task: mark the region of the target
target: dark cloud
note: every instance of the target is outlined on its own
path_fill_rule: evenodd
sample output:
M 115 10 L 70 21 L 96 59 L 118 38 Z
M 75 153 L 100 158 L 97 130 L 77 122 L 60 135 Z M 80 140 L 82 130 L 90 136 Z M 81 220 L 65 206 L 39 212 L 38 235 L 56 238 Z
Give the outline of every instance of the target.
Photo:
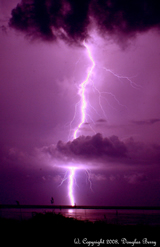
M 156 118 L 155 119 L 141 120 L 136 120 L 130 121 L 134 124 L 139 125 L 151 125 L 155 123 L 160 122 L 160 119 Z
M 57 144 L 56 148 L 57 150 L 65 155 L 72 155 L 87 158 L 91 158 L 107 156 L 112 157 L 125 157 L 126 155 L 127 150 L 123 142 L 122 142 L 115 136 L 113 136 L 109 138 L 103 138 L 101 134 L 97 133 L 99 134 L 97 134 L 93 136 L 81 136 L 71 142 L 66 143 L 66 144 L 60 141 Z
M 123 0 L 75 0 L 22 0 L 12 12 L 12 16 L 10 20 L 10 26 L 25 33 L 34 38 L 39 38 L 50 41 L 56 40 L 57 37 L 65 40 L 69 42 L 78 44 L 83 40 L 89 37 L 91 27 L 95 27 L 97 31 L 103 35 L 112 35 L 118 37 L 118 40 L 134 36 L 138 32 L 142 32 L 150 29 L 151 28 L 160 28 L 160 2 L 156 0 L 129 0 L 131 1 Z
M 45 146 L 41 148 L 37 148 L 31 152 L 23 151 L 22 149 L 14 147 L 6 148 L 5 150 L 1 150 L 0 157 L 2 163 L 0 168 L 5 170 L 6 164 L 12 164 L 12 167 L 18 167 L 21 169 L 29 170 L 32 169 L 51 169 L 56 168 L 63 166 L 79 166 L 87 169 L 87 167 L 104 169 L 109 167 L 114 169 L 115 165 L 122 168 L 123 166 L 127 168 L 131 167 L 136 169 L 144 166 L 149 168 L 155 165 L 160 165 L 160 144 L 146 144 L 142 142 L 135 141 L 132 137 L 124 141 L 120 140 L 118 136 L 104 137 L 99 133 L 92 136 L 81 136 L 77 138 L 72 141 L 66 142 L 59 141 L 56 145 L 51 145 Z M 139 176 L 134 178 L 139 180 Z
M 131 166 L 136 169 L 141 166 L 146 166 L 150 167 L 153 165 L 160 165 L 160 144 L 146 144 L 143 142 L 134 141 L 134 139 L 130 138 L 122 142 L 117 136 L 105 137 L 98 133 L 98 134 L 91 136 L 81 136 L 71 141 L 65 143 L 60 141 L 55 145 L 51 145 L 45 146 L 41 148 L 37 148 L 33 151 L 29 153 L 18 148 L 13 147 L 8 149 L 3 150 L 0 156 L 2 163 L 1 168 L 5 168 L 5 164 L 14 164 L 22 168 L 29 169 L 31 168 L 34 169 L 45 167 L 45 169 L 51 169 L 48 167 L 52 167 L 67 166 L 81 166 L 85 167 L 102 168 L 107 168 L 110 163 L 120 166 Z
M 108 122 L 104 119 L 101 119 L 97 120 L 97 123 L 104 123 Z
M 102 34 L 107 31 L 110 34 L 115 34 L 128 36 L 132 36 L 138 32 L 142 32 L 147 30 L 153 27 L 159 27 L 160 21 L 160 3 L 155 0 L 129 0 L 131 1 L 123 0 L 118 1 L 116 0 L 101 0 L 103 1 L 94 0 L 92 6 L 93 15 L 98 27 Z
M 130 164 L 134 165 L 159 164 L 160 162 L 160 146 L 157 144 L 152 144 L 148 145 L 142 142 L 135 142 L 133 138 L 128 139 L 124 142 L 120 140 L 117 136 L 105 137 L 103 138 L 99 133 L 93 136 L 81 136 L 71 141 L 64 143 L 60 141 L 54 146 L 43 147 L 40 152 L 50 155 L 51 159 L 55 159 L 59 160 L 68 162 L 72 161 L 73 163 L 80 162 L 92 162 L 98 165 L 99 160 L 102 163 L 109 164 L 105 162 L 114 162 L 117 164 Z
M 148 181 L 148 179 L 146 175 L 142 173 L 135 173 L 133 174 L 129 174 L 124 176 L 124 178 L 127 182 L 131 184 L 135 184 Z
M 12 10 L 12 17 L 10 20 L 10 26 L 22 31 L 35 38 L 39 37 L 44 40 L 53 41 L 58 37 L 72 42 L 82 40 L 88 37 L 87 29 L 89 22 L 88 10 L 89 6 L 89 0 L 79 0 L 75 1 L 71 0 L 67 1 L 63 0 L 24 0 L 19 3 L 16 8 Z

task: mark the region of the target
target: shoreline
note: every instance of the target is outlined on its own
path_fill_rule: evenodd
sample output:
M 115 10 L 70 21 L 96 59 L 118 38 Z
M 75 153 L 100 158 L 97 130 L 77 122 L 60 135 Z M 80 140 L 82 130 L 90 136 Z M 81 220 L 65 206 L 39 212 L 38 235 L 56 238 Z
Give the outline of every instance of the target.
M 29 205 L 21 204 L 18 205 L 14 204 L 0 204 L 0 209 L 10 209 L 14 208 L 29 209 L 31 208 L 36 209 L 71 209 L 102 209 L 125 210 L 160 210 L 160 206 L 100 206 L 82 205 L 77 205 L 73 206 L 69 205 L 33 205 L 27 204 Z

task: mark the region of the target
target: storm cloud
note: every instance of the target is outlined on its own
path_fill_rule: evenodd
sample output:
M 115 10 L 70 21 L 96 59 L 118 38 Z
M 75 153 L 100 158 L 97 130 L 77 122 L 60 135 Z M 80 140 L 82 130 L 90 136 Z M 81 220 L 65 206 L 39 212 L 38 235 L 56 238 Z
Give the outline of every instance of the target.
M 73 154 L 77 156 L 92 157 L 109 156 L 120 157 L 124 157 L 126 154 L 127 149 L 126 148 L 123 142 L 122 142 L 115 136 L 113 136 L 109 138 L 103 138 L 101 134 L 99 132 L 98 134 L 91 136 L 81 136 L 71 142 L 69 142 L 65 144 L 63 142 L 59 141 L 56 147 L 58 151 L 63 153 L 64 154 Z
M 81 136 L 71 141 L 65 143 L 61 141 L 58 142 L 57 145 L 52 145 L 41 148 L 40 153 L 45 155 L 45 160 L 48 154 L 51 159 L 65 162 L 66 166 L 70 162 L 77 165 L 77 161 L 81 164 L 86 164 L 91 162 L 95 167 L 99 168 L 100 163 L 104 165 L 104 167 L 108 165 L 108 162 L 111 163 L 130 165 L 137 167 L 137 165 L 154 165 L 152 164 L 160 165 L 160 146 L 157 144 L 146 144 L 142 142 L 135 141 L 132 137 L 122 142 L 117 136 L 104 137 L 99 133 L 92 136 Z
M 115 37 L 118 41 L 134 37 L 139 32 L 143 32 L 153 28 L 160 29 L 160 2 L 155 0 L 129 0 L 131 1 L 123 0 L 80 0 L 22 0 L 12 11 L 12 16 L 9 22 L 9 25 L 14 28 L 27 34 L 29 37 L 41 39 L 45 41 L 54 41 L 58 38 L 65 40 L 69 43 L 80 44 L 85 39 L 90 38 L 90 32 L 93 28 L 104 37 L 104 36 L 109 35 Z

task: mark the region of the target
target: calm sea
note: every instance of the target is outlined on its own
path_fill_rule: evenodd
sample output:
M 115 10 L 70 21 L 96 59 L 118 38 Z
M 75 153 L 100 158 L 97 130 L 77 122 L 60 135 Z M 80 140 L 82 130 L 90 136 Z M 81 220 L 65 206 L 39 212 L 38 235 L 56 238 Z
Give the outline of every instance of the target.
M 28 219 L 32 217 L 37 213 L 44 213 L 49 212 L 60 213 L 65 216 L 68 217 L 72 217 L 81 220 L 97 221 L 100 220 L 104 221 L 110 224 L 134 225 L 138 224 L 153 225 L 160 225 L 160 210 L 129 210 L 101 209 L 60 209 L 44 209 L 46 208 L 40 209 L 22 209 L 15 208 L 11 209 L 0 209 L 0 217 L 16 219 Z

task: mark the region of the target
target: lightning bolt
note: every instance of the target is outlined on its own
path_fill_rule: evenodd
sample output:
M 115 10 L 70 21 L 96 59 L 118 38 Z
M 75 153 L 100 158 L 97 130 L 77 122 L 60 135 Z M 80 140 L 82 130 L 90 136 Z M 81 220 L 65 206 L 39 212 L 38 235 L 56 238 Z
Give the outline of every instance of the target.
M 78 94 L 80 95 L 81 99 L 81 121 L 78 126 L 74 133 L 74 139 L 78 138 L 77 137 L 77 133 L 80 128 L 81 128 L 82 124 L 84 124 L 86 120 L 86 111 L 87 103 L 85 95 L 85 90 L 87 85 L 89 84 L 92 73 L 95 66 L 95 63 L 92 56 L 91 52 L 89 48 L 85 42 L 84 40 L 83 44 L 84 46 L 87 50 L 88 55 L 92 63 L 92 66 L 89 68 L 86 79 L 80 84 Z M 70 168 L 69 185 L 69 194 L 71 205 L 74 206 L 75 204 L 75 202 L 73 194 L 73 182 L 75 171 L 75 169 L 74 168 Z M 88 178 L 90 185 L 90 187 L 92 190 L 91 183 L 88 171 L 85 172 L 88 174 Z M 77 105 L 76 106 L 77 108 Z M 75 116 L 74 117 L 75 119 Z
M 73 139 L 76 139 L 77 137 L 78 132 L 83 124 L 86 122 L 87 122 L 87 117 L 88 117 L 94 122 L 91 118 L 86 112 L 86 109 L 88 105 L 99 115 L 95 108 L 89 104 L 89 101 L 87 104 L 86 93 L 86 87 L 89 85 L 91 85 L 94 90 L 98 93 L 99 105 L 102 112 L 105 118 L 107 119 L 107 117 L 105 111 L 102 106 L 101 100 L 102 98 L 106 100 L 109 105 L 113 108 L 115 107 L 111 106 L 106 98 L 107 97 L 101 96 L 104 95 L 108 95 L 112 96 L 119 106 L 124 107 L 127 109 L 129 109 L 124 105 L 120 103 L 120 102 L 113 93 L 109 92 L 103 92 L 99 91 L 92 80 L 93 71 L 96 65 L 90 49 L 88 45 L 87 45 L 85 41 L 83 41 L 83 44 L 86 49 L 87 53 L 92 65 L 89 67 L 86 78 L 79 86 L 78 94 L 80 95 L 80 102 L 77 103 L 75 107 L 75 113 L 73 119 L 70 124 L 70 127 L 73 122 L 76 116 L 77 108 L 78 105 L 81 104 L 80 108 L 81 112 L 81 120 L 73 135 Z M 110 69 L 108 69 L 104 67 L 101 68 L 110 73 L 115 77 L 120 80 L 125 80 L 130 84 L 132 88 L 139 90 L 142 88 L 141 86 L 133 82 L 130 77 L 119 75 L 114 72 Z M 94 133 L 95 131 L 91 126 L 90 124 L 90 128 L 91 128 Z
M 74 206 L 75 204 L 75 202 L 73 194 L 73 183 L 75 179 L 75 169 L 78 169 L 75 167 L 68 167 L 68 169 L 65 173 L 64 177 L 58 187 L 60 187 L 65 181 L 66 180 L 68 179 L 69 181 L 68 189 L 69 191 L 68 195 L 69 195 L 71 205 Z M 69 176 L 68 174 L 69 172 Z
M 83 124 L 88 121 L 87 120 L 87 116 L 86 109 L 88 105 L 87 106 L 86 92 L 86 88 L 88 84 L 92 84 L 91 85 L 98 94 L 99 98 L 99 104 L 104 116 L 105 116 L 106 119 L 106 115 L 101 103 L 101 99 L 102 97 L 106 99 L 106 98 L 102 96 L 102 94 L 106 94 L 111 95 L 118 104 L 123 107 L 127 108 L 126 106 L 121 104 L 114 94 L 110 92 L 100 92 L 97 88 L 92 80 L 93 71 L 96 65 L 88 45 L 87 45 L 85 41 L 83 41 L 83 44 L 86 49 L 89 58 L 92 64 L 91 67 L 89 67 L 86 78 L 79 86 L 78 94 L 80 95 L 80 102 L 77 103 L 75 109 L 75 113 L 73 119 L 70 124 L 70 128 L 76 116 L 76 110 L 78 105 L 81 104 L 80 108 L 81 110 L 81 120 L 73 135 L 74 139 L 78 138 L 77 137 L 78 132 Z M 73 207 L 75 205 L 75 201 L 73 191 L 73 186 L 75 178 L 75 171 L 76 167 L 69 167 L 69 172 L 70 172 L 68 177 L 65 176 L 61 184 L 67 179 L 69 179 L 69 186 L 68 186 L 70 202 Z M 132 82 L 131 78 L 124 76 L 119 75 L 115 73 L 111 70 L 104 67 L 102 68 L 120 80 L 124 79 L 128 81 L 133 88 L 136 89 L 140 90 L 141 86 L 137 85 L 136 83 Z M 89 171 L 83 168 L 86 172 L 86 173 L 90 187 L 91 191 L 92 189 L 92 185 Z M 91 107 L 98 113 L 92 106 L 89 107 Z M 91 120 L 92 120 L 90 116 L 89 116 Z
M 75 205 L 74 192 L 73 187 L 75 183 L 78 187 L 79 187 L 76 180 L 75 175 L 75 171 L 78 170 L 84 170 L 84 171 L 86 175 L 86 183 L 89 184 L 89 187 L 92 192 L 93 192 L 92 183 L 91 179 L 90 170 L 89 170 L 82 166 L 78 167 L 80 166 L 69 166 L 66 171 L 64 177 L 61 182 L 58 186 L 59 188 L 67 179 L 68 181 L 68 195 L 70 202 L 71 206 L 74 206 Z M 65 166 L 61 166 L 64 167 L 66 170 L 66 167 Z
M 85 91 L 86 87 L 90 81 L 90 78 L 92 74 L 93 70 L 95 66 L 95 63 L 90 50 L 86 43 L 85 42 L 84 40 L 83 44 L 87 50 L 88 55 L 92 63 L 92 66 L 90 67 L 88 72 L 87 75 L 86 79 L 80 84 L 80 88 L 78 92 L 81 98 L 81 121 L 78 126 L 74 133 L 74 139 L 78 138 L 77 137 L 77 133 L 78 131 L 81 127 L 84 122 L 85 124 L 86 118 L 86 111 L 87 103 L 85 95 Z
M 69 182 L 69 194 L 71 205 L 74 206 L 75 204 L 75 202 L 73 194 L 73 182 L 75 171 L 75 169 L 74 168 L 70 168 L 71 172 L 70 171 Z

